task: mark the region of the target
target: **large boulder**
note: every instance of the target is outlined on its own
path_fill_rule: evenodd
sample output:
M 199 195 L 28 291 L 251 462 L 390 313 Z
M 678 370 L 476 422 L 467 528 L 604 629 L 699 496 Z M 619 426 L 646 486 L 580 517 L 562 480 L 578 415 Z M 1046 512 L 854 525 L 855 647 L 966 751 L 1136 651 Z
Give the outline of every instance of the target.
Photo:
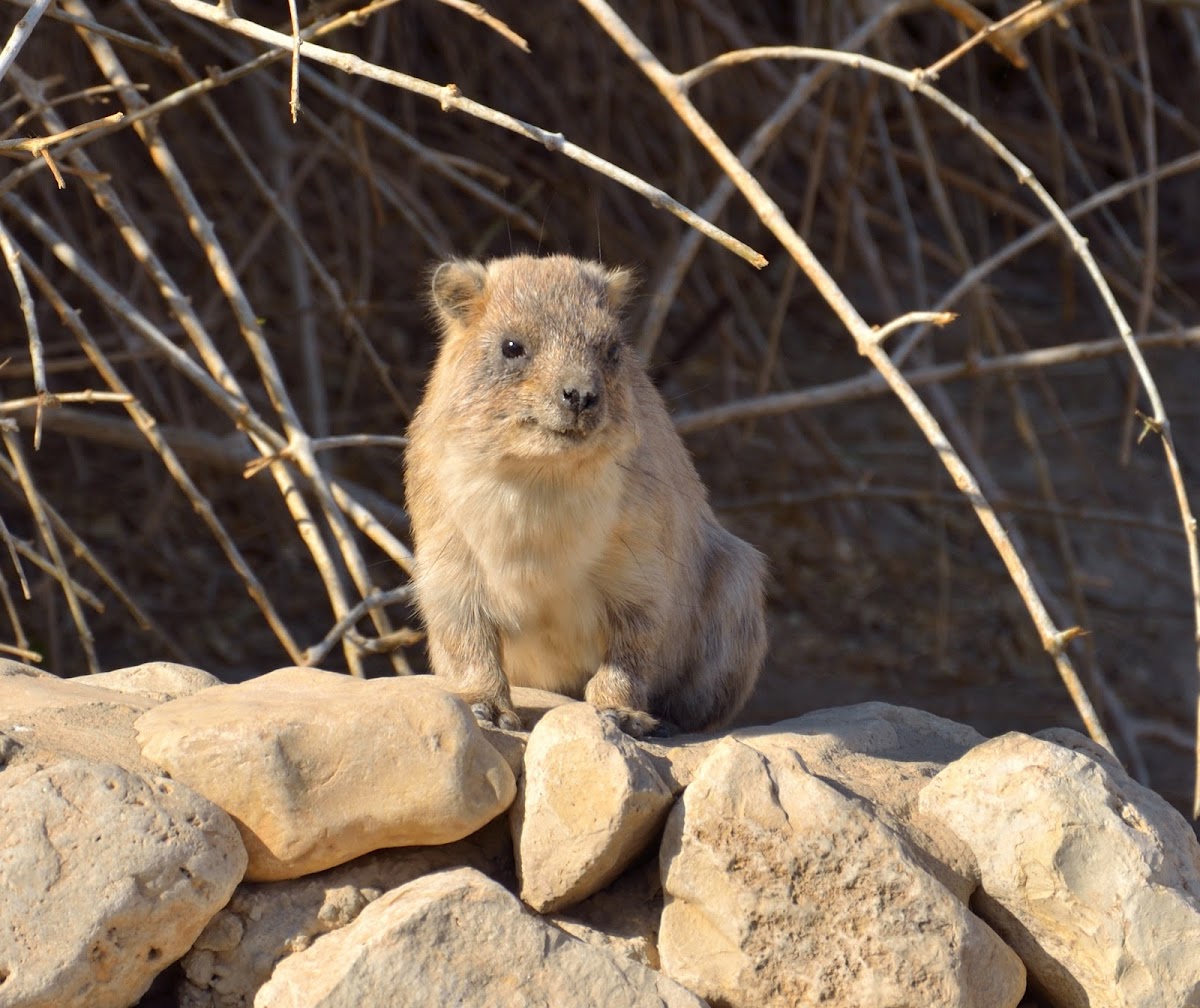
M 1022 957 L 1035 984 L 1056 1008 L 1162 1008 L 1200 1005 L 1200 845 L 1186 820 L 1159 796 L 1131 780 L 1108 755 L 1094 759 L 1086 742 L 1063 738 L 1072 748 L 1013 732 L 980 745 L 939 773 L 920 795 L 920 808 L 958 834 L 973 850 L 981 872 L 982 890 L 976 902 L 978 910 Z
M 294 878 L 330 867 L 383 847 L 441 844 L 464 838 L 507 809 L 516 793 L 513 771 L 484 737 L 466 704 L 423 677 L 363 680 L 310 668 L 284 668 L 239 685 L 216 686 L 149 710 L 136 723 L 143 754 L 227 811 L 237 822 L 250 857 L 247 880 L 262 881 Z
M 666 899 L 659 938 L 662 971 L 715 1004 L 761 1008 L 835 1004 L 842 1008 L 874 1008 L 886 1004 L 955 1006 L 959 1008 L 1014 1008 L 1024 991 L 1025 975 L 1020 962 L 999 938 L 926 869 L 905 840 L 875 817 L 869 804 L 811 774 L 794 752 L 768 756 L 736 738 L 718 743 L 669 817 L 661 853 L 661 868 Z
M 0 773 L 0 993 L 0 1005 L 24 1008 L 128 1008 L 146 991 L 155 976 L 184 953 L 229 898 L 245 869 L 246 855 L 234 823 L 216 806 L 180 784 L 163 778 L 147 780 L 116 765 L 67 760 L 39 770 L 24 766 Z
M 430 875 L 389 892 L 366 907 L 351 925 L 318 939 L 310 948 L 283 961 L 253 1002 L 256 1008 L 423 1008 L 434 1005 L 476 1005 L 500 1008 L 599 1006 L 617 1008 L 704 1008 L 700 999 L 667 978 L 628 958 L 614 957 L 569 935 L 530 913 L 503 887 L 471 868 Z

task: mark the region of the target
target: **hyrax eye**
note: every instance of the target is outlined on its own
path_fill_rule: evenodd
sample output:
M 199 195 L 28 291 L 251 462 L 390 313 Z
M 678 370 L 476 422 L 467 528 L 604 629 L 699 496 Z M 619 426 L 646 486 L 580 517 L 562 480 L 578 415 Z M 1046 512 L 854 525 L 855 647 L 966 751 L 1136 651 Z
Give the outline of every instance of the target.
M 507 339 L 502 342 L 501 347 L 501 351 L 504 357 L 508 359 L 513 359 L 523 357 L 526 353 L 524 345 L 520 342 L 512 339 Z
M 620 358 L 621 347 L 619 343 L 612 343 L 607 349 L 605 355 L 606 361 L 610 364 L 616 364 Z

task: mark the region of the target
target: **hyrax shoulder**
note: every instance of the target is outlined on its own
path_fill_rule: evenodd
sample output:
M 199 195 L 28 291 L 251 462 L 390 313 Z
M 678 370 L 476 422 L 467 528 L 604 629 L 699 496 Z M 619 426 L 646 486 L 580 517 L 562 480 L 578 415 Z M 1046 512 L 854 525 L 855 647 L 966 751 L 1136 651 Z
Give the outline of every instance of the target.
M 758 552 L 719 526 L 688 455 L 622 326 L 621 311 L 632 283 L 629 272 L 563 256 L 520 256 L 487 262 L 451 261 L 433 274 L 432 297 L 443 339 L 423 400 L 410 427 L 406 463 L 406 492 L 415 543 L 416 599 L 427 628 L 432 669 L 488 719 L 506 727 L 519 727 L 510 699 L 509 685 L 527 685 L 584 696 L 634 734 L 646 734 L 662 722 L 687 731 L 716 727 L 737 713 L 756 681 L 765 651 L 764 561 Z

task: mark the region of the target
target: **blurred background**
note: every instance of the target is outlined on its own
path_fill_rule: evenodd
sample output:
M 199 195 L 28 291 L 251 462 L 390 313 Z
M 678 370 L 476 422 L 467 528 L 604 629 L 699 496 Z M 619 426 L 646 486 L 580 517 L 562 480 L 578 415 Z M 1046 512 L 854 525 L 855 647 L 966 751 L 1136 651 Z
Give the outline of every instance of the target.
M 566 138 L 696 209 L 770 260 L 761 272 L 608 177 L 536 142 L 399 86 L 302 59 L 297 123 L 289 118 L 289 57 L 178 0 L 62 0 L 37 22 L 0 84 L 0 217 L 7 268 L 0 277 L 0 513 L 3 652 L 68 676 L 161 658 L 187 662 L 233 681 L 302 659 L 376 676 L 425 665 L 412 633 L 394 661 L 338 641 L 334 624 L 366 593 L 405 585 L 402 436 L 437 348 L 423 297 L 430 266 L 446 256 L 560 251 L 637 267 L 642 280 L 630 324 L 726 524 L 769 556 L 771 655 L 743 722 L 770 722 L 823 706 L 879 699 L 923 708 L 993 733 L 1081 723 L 991 542 L 905 410 L 886 390 L 832 311 L 761 223 L 651 83 L 577 4 L 489 2 L 490 24 L 462 5 L 419 0 L 356 9 L 340 0 L 297 11 L 323 45 L 437 85 Z M 812 61 L 758 60 L 697 82 L 691 98 L 732 149 L 756 146 L 752 170 L 870 324 L 914 310 L 953 309 L 959 319 L 938 331 L 903 330 L 886 343 L 1022 544 L 1059 626 L 1085 629 L 1068 648 L 1122 760 L 1178 806 L 1190 809 L 1198 650 L 1186 546 L 1160 439 L 1136 418 L 1151 410 L 1096 286 L 1046 211 L 995 154 L 934 103 L 879 74 Z M 1059 16 L 974 46 L 942 69 L 935 84 L 1024 162 L 1075 221 L 1138 338 L 1170 416 L 1188 490 L 1200 488 L 1200 4 L 1094 0 L 1046 5 Z M 739 4 L 681 0 L 616 6 L 639 37 L 674 72 L 748 45 L 800 45 L 858 51 L 903 69 L 929 67 L 1018 3 L 814 2 Z M 417 625 L 401 599 L 379 620 L 346 618 L 361 640 Z M 240 21 L 290 33 L 287 6 L 238 0 Z M 2 0 L 0 37 L 8 38 L 26 7 Z

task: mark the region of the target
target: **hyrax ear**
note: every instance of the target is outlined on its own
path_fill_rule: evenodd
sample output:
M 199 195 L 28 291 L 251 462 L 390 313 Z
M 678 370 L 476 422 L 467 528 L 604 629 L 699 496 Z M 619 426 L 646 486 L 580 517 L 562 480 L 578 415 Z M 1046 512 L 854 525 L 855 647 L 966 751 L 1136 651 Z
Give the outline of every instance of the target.
M 619 267 L 604 270 L 604 280 L 607 293 L 608 307 L 614 311 L 619 311 L 626 303 L 636 287 L 638 282 L 637 274 L 633 269 L 626 267 Z
M 456 324 L 461 325 L 467 324 L 480 302 L 486 285 L 487 275 L 485 267 L 475 260 L 451 260 L 440 264 L 433 273 L 430 292 L 433 305 L 444 325 Z

